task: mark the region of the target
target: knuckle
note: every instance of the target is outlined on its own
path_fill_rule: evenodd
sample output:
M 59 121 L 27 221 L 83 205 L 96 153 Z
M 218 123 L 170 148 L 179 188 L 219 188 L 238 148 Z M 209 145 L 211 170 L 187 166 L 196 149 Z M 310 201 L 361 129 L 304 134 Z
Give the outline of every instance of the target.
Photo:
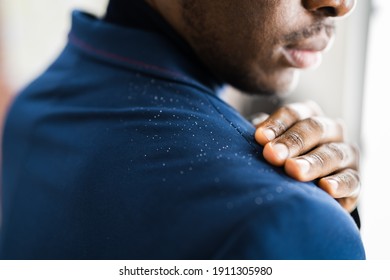
M 353 144 L 349 147 L 351 147 L 351 154 L 352 160 L 351 167 L 357 170 L 359 170 L 360 162 L 360 151 L 358 146 L 354 144 Z
M 348 168 L 346 167 L 358 169 L 357 168 L 358 164 L 358 160 L 355 153 L 353 152 L 348 144 L 342 143 L 328 143 L 327 145 L 326 143 L 326 148 L 335 163 L 337 162 L 339 168 Z
M 338 174 L 337 173 L 338 180 L 343 187 L 345 194 L 350 194 L 359 189 L 360 183 L 360 178 L 358 173 L 352 170 L 345 170 L 345 171 Z
M 280 142 L 284 142 L 289 147 L 295 150 L 301 151 L 302 150 L 305 148 L 305 140 L 303 136 L 302 138 L 302 134 L 296 131 L 289 131 L 280 141 Z
M 267 126 L 268 129 L 272 130 L 275 134 L 276 136 L 280 135 L 285 131 L 288 129 L 287 125 L 282 121 L 278 119 L 274 119 L 276 120 L 272 120 Z
M 319 117 L 312 117 L 304 120 L 305 127 L 308 132 L 311 133 L 316 133 L 323 134 L 324 130 L 325 130 L 324 127 L 325 127 L 323 123 Z
M 340 173 L 338 176 L 339 181 L 343 184 L 343 186 L 347 188 L 351 188 L 351 186 L 353 182 L 352 177 L 347 173 Z
M 299 115 L 295 109 L 294 109 L 290 106 L 287 105 L 282 107 L 279 110 L 280 114 L 286 117 L 291 118 L 298 119 L 299 117 Z
M 326 167 L 328 162 L 329 162 L 330 158 L 328 154 L 320 151 L 318 151 L 309 155 L 308 156 L 308 160 L 312 166 L 319 166 L 321 169 Z
M 326 144 L 326 146 L 327 151 L 328 150 L 331 157 L 338 162 L 340 168 L 350 168 L 358 170 L 359 168 L 359 151 L 354 148 L 350 144 L 342 143 L 330 143 Z
M 353 159 L 354 159 L 347 145 L 343 143 L 328 143 L 320 146 L 320 148 L 312 152 L 308 156 L 313 163 L 321 168 L 323 168 L 329 172 L 333 172 L 337 170 L 348 168 L 354 168 L 355 164 Z
M 328 143 L 326 146 L 326 147 L 329 151 L 331 157 L 333 157 L 338 161 L 342 163 L 346 162 L 349 158 L 348 153 L 342 147 L 339 143 Z
M 298 152 L 302 152 L 307 151 L 311 149 L 319 144 L 322 137 L 323 132 L 322 125 L 321 121 L 314 118 L 307 118 L 307 119 L 300 121 L 286 132 L 285 134 L 281 136 L 282 141 L 286 143 L 290 147 L 294 150 Z
M 349 177 L 351 181 L 352 179 L 355 183 L 356 184 L 360 182 L 360 176 L 358 172 L 354 170 L 350 169 L 349 168 L 346 172 L 346 173 Z
M 351 149 L 354 154 L 355 154 L 357 159 L 359 159 L 360 155 L 360 150 L 358 146 L 359 145 L 353 144 L 351 144 Z
M 299 114 L 292 108 L 291 108 L 287 105 L 280 108 L 267 120 L 267 125 L 266 123 L 267 128 L 268 128 L 274 131 L 277 136 L 281 135 L 282 134 L 292 125 L 299 120 Z

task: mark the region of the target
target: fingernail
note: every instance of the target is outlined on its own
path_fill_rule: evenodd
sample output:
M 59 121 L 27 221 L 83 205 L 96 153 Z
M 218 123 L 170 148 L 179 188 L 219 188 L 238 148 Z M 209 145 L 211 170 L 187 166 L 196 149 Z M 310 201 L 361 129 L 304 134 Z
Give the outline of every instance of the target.
M 326 180 L 334 193 L 336 193 L 338 189 L 339 185 L 337 181 L 333 179 L 328 179 Z
M 274 139 L 275 138 L 275 134 L 273 130 L 269 129 L 264 129 L 262 132 L 265 137 L 270 141 Z
M 278 144 L 273 145 L 273 149 L 276 153 L 278 158 L 282 160 L 288 159 L 287 158 L 289 154 L 289 151 L 286 145 L 278 143 Z
M 302 159 L 298 159 L 295 161 L 298 166 L 299 170 L 300 168 L 301 174 L 305 175 L 309 173 L 310 167 L 310 163 L 306 160 Z

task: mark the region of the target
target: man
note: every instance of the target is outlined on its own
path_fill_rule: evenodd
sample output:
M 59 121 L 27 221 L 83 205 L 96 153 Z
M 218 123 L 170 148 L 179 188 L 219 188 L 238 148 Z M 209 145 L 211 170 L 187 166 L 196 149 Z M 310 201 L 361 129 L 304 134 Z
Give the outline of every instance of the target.
M 75 11 L 68 44 L 58 60 L 17 98 L 8 117 L 4 140 L 3 216 L 0 257 L 10 259 L 313 259 L 363 259 L 365 255 L 358 229 L 349 214 L 330 196 L 311 182 L 303 183 L 287 176 L 282 167 L 294 178 L 304 181 L 320 178 L 319 185 L 337 198 L 351 211 L 357 201 L 353 193 L 342 194 L 338 192 L 356 184 L 356 157 L 352 147 L 343 143 L 341 127 L 331 120 L 319 117 L 318 110 L 312 103 L 296 104 L 282 108 L 259 125 L 256 140 L 265 146 L 264 151 L 254 138 L 255 128 L 218 97 L 226 82 L 248 92 L 275 94 L 288 92 L 294 83 L 298 69 L 316 65 L 333 32 L 332 17 L 345 15 L 353 8 L 353 1 L 259 1 L 207 0 L 137 1 L 112 0 L 103 21 Z M 274 168 L 267 161 L 279 166 Z

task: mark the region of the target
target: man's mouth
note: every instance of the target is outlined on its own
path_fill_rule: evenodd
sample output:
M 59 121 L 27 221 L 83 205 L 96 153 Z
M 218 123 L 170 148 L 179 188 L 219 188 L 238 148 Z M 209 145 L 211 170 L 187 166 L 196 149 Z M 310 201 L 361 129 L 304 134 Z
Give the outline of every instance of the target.
M 284 42 L 288 42 L 282 47 L 282 52 L 287 64 L 291 67 L 302 69 L 314 68 L 320 65 L 322 61 L 323 52 L 328 49 L 333 41 L 335 28 L 334 22 L 317 22 L 303 29 L 290 33 L 284 37 Z
M 291 67 L 302 69 L 306 69 L 315 68 L 319 66 L 321 64 L 322 60 L 322 52 L 318 51 L 309 50 L 301 49 L 295 49 L 285 48 L 284 47 L 283 52 L 284 55 Z
M 286 46 L 282 48 L 282 52 L 288 64 L 292 67 L 302 69 L 310 69 L 318 67 L 321 64 L 322 60 L 323 53 L 330 47 L 333 37 L 330 38 L 321 36 L 321 37 L 310 38 L 295 44 L 291 44 Z

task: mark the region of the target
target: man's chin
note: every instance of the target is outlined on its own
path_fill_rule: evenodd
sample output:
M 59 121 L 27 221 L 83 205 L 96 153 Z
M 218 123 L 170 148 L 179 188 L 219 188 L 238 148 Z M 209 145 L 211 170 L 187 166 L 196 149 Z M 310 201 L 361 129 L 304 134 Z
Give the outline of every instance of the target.
M 253 96 L 275 96 L 283 98 L 287 96 L 297 87 L 299 79 L 299 71 L 294 71 L 287 77 L 283 77 L 283 75 L 280 75 L 279 79 L 271 79 L 264 82 L 259 81 L 255 83 L 252 81 L 248 81 L 240 83 L 232 83 L 231 85 L 236 88 L 240 91 L 246 94 Z

